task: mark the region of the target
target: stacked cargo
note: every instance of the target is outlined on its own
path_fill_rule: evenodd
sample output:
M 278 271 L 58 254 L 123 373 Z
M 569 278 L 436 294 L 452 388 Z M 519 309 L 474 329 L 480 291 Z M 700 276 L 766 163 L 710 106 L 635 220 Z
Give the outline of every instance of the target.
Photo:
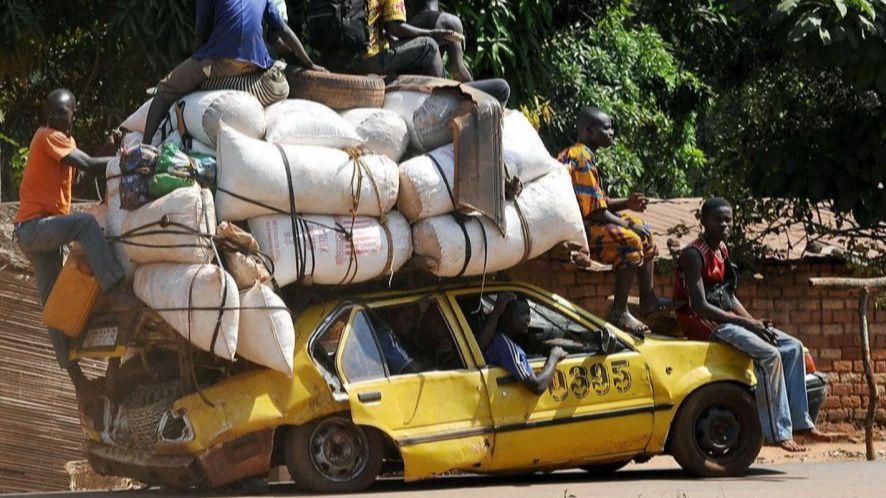
M 107 232 L 139 298 L 194 346 L 229 361 L 238 356 L 291 376 L 295 337 L 292 318 L 277 291 L 283 286 L 344 285 L 390 277 L 416 255 L 421 256 L 423 267 L 439 277 L 475 275 L 507 269 L 565 242 L 586 246 L 584 231 L 567 172 L 547 152 L 537 133 L 519 112 L 507 111 L 491 141 L 500 139 L 504 176 L 522 185 L 504 204 L 500 220 L 466 212 L 453 195 L 459 144 L 448 124 L 451 118 L 464 110 L 463 100 L 429 99 L 422 92 L 394 91 L 359 108 L 334 110 L 319 102 L 292 98 L 264 105 L 247 91 L 217 90 L 192 93 L 175 104 L 152 146 L 139 145 L 149 102 L 127 119 L 124 151 L 107 168 Z

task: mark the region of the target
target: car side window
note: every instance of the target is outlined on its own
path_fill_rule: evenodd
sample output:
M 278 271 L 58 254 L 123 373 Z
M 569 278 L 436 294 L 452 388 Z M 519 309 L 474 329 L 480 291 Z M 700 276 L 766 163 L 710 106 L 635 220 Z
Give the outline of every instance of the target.
M 349 383 L 386 377 L 385 364 L 378 344 L 374 336 L 372 327 L 364 311 L 358 311 L 354 316 L 349 333 L 344 343 L 341 359 L 342 372 Z
M 451 370 L 465 368 L 465 364 L 453 337 L 452 332 L 436 301 L 425 300 L 409 304 L 375 308 L 368 313 L 385 361 L 389 375 L 401 375 L 443 370 Z
M 530 308 L 530 322 L 529 333 L 524 336 L 511 338 L 522 347 L 530 360 L 546 358 L 553 346 L 560 346 L 571 354 L 601 354 L 599 339 L 596 332 L 568 316 L 550 307 L 545 303 L 531 296 L 517 292 L 518 296 L 527 300 Z M 477 294 L 469 294 L 458 297 L 457 303 L 476 337 L 482 329 L 487 316 L 492 310 L 497 298 L 497 292 L 481 296 Z

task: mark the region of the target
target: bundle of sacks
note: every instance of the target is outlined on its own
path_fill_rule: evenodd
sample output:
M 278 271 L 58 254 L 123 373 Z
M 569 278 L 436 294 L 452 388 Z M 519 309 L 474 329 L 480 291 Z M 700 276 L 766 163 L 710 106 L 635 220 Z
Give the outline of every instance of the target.
M 484 217 L 456 214 L 452 197 L 455 153 L 447 120 L 461 102 L 432 100 L 418 92 L 389 92 L 383 108 L 350 109 L 339 113 L 317 102 L 287 99 L 264 106 L 247 92 L 221 90 L 193 92 L 175 104 L 149 147 L 140 144 L 150 100 L 125 121 L 124 151 L 108 165 L 106 226 L 116 254 L 132 280 L 135 294 L 195 346 L 228 360 L 240 357 L 292 376 L 295 335 L 292 318 L 275 289 L 289 285 L 344 285 L 391 276 L 415 255 L 421 256 L 432 273 L 442 277 L 473 275 L 503 270 L 540 255 L 563 241 L 587 246 L 582 221 L 567 172 L 546 150 L 533 126 L 518 112 L 508 111 L 503 120 L 503 152 L 507 176 L 523 181 L 522 192 L 506 204 L 503 230 Z
M 451 133 L 447 133 L 448 122 L 462 103 L 448 94 L 430 96 L 426 93 L 411 91 L 397 91 L 386 94 L 385 107 L 395 112 L 407 122 L 411 145 L 417 155 L 400 164 L 400 191 L 398 199 L 398 209 L 412 225 L 414 255 L 424 257 L 425 267 L 434 274 L 443 277 L 469 276 L 504 270 L 545 253 L 559 243 L 568 243 L 580 247 L 587 247 L 586 234 L 569 175 L 564 166 L 549 154 L 535 129 L 519 111 L 506 111 L 503 118 L 502 147 L 506 177 L 519 179 L 523 186 L 522 191 L 506 203 L 504 229 L 500 230 L 490 219 L 483 217 L 466 217 L 456 212 L 453 198 L 455 153 Z M 439 116 L 447 117 L 447 122 L 441 125 Z

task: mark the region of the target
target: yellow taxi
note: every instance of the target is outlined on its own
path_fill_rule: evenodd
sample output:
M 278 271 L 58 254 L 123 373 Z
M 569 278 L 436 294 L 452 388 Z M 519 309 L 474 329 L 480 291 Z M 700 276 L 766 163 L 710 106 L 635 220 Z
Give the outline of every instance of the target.
M 583 468 L 592 472 L 612 472 L 632 461 L 644 461 L 658 454 L 671 454 L 687 472 L 707 477 L 742 474 L 757 457 L 763 441 L 753 398 L 755 380 L 749 358 L 723 345 L 654 336 L 634 338 L 557 295 L 520 282 L 463 282 L 416 290 L 376 292 L 297 305 L 295 369 L 293 378 L 239 361 L 232 367 L 198 355 L 165 355 L 170 343 L 152 349 L 144 339 L 128 353 L 119 338 L 92 350 L 88 331 L 75 356 L 111 356 L 105 397 L 81 410 L 88 460 L 99 473 L 127 476 L 143 482 L 176 487 L 218 487 L 245 477 L 266 475 L 273 466 L 285 464 L 298 487 L 319 492 L 351 492 L 369 487 L 380 473 L 400 473 L 408 482 L 453 473 L 491 473 Z M 509 291 L 527 299 L 531 310 L 530 333 L 519 341 L 534 369 L 542 367 L 551 345 L 561 345 L 571 354 L 557 364 L 550 388 L 537 396 L 497 365 L 487 365 L 475 339 L 498 294 Z M 151 334 L 162 336 L 155 325 Z

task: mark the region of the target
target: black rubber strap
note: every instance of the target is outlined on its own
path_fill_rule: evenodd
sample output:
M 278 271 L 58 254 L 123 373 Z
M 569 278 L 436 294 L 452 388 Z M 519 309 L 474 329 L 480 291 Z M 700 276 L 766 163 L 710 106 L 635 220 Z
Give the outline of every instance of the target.
M 280 144 L 275 144 L 282 158 L 287 181 L 287 186 L 289 194 L 289 204 L 290 210 L 289 214 L 292 233 L 296 267 L 296 283 L 300 282 L 304 276 L 305 270 L 300 251 L 299 234 L 299 225 L 297 217 L 292 175 L 288 158 L 283 148 Z
M 472 257 L 472 244 L 464 220 L 464 216 L 454 212 L 453 218 L 460 227 L 466 242 L 465 251 L 465 256 L 463 265 L 456 277 L 462 277 L 466 271 Z
M 453 191 L 440 164 L 432 154 L 427 154 L 427 157 L 429 157 L 435 166 L 441 177 L 446 188 L 454 210 L 456 208 L 456 202 L 454 196 Z

